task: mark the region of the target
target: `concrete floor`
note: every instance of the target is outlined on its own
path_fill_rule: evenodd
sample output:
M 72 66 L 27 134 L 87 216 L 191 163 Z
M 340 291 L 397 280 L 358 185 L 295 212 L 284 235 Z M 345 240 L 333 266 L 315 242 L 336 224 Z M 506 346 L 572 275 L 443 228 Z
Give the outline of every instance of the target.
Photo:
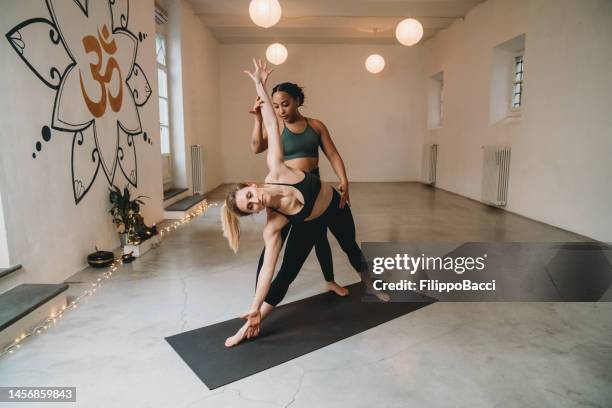
M 256 261 L 262 246 L 260 231 L 264 220 L 261 216 L 244 221 L 240 253 L 234 256 L 221 236 L 218 206 L 164 238 L 162 245 L 135 262 L 121 267 L 98 291 L 46 333 L 27 341 L 19 351 L 0 360 L 0 386 L 77 386 L 77 404 L 57 404 L 53 407 L 320 407 L 612 407 L 612 303 L 436 303 L 348 339 L 210 392 L 163 339 L 167 336 L 232 318 L 247 310 L 251 300 Z M 351 193 L 359 241 L 463 242 L 468 241 L 582 241 L 586 238 L 483 205 L 453 194 L 414 183 L 353 183 Z M 288 302 L 318 293 L 323 290 L 323 279 L 313 253 L 286 298 Z M 335 241 L 331 238 L 337 281 L 346 285 L 358 280 Z M 87 269 L 71 277 L 71 293 L 80 294 L 98 272 Z M 211 202 L 222 197 L 223 187 L 210 194 Z

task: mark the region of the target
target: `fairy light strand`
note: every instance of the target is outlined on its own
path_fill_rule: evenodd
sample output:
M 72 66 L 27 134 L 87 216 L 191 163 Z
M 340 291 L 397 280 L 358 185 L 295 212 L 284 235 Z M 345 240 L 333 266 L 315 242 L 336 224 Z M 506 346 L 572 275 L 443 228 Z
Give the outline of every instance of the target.
M 114 258 L 113 262 L 109 265 L 107 270 L 98 275 L 91 285 L 78 296 L 64 306 L 58 311 L 52 314 L 43 321 L 34 327 L 25 331 L 15 338 L 13 342 L 0 351 L 0 358 L 7 354 L 12 354 L 16 351 L 21 348 L 23 342 L 30 337 L 44 333 L 53 326 L 55 326 L 67 311 L 78 307 L 79 302 L 84 298 L 92 296 L 102 285 L 103 281 L 109 279 L 117 269 L 119 265 L 123 264 L 122 257 Z M 182 225 L 201 215 L 211 206 L 216 206 L 216 203 L 210 204 L 205 200 L 184 217 L 169 224 L 158 230 L 158 234 L 161 238 Z

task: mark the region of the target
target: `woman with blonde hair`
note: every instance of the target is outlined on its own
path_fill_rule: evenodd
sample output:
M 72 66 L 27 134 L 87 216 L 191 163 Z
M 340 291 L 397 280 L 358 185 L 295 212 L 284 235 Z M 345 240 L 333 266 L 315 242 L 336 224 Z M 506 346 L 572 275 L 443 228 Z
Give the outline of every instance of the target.
M 284 155 L 284 163 L 291 168 L 311 173 L 319 177 L 319 147 L 328 160 L 339 180 L 337 188 L 341 194 L 340 207 L 349 202 L 349 184 L 343 160 L 336 147 L 325 124 L 320 120 L 302 115 L 299 108 L 304 104 L 305 97 L 302 86 L 287 81 L 276 85 L 272 90 L 271 97 L 272 105 L 277 115 L 279 129 Z M 327 236 L 327 229 L 323 226 L 320 230 L 314 245 L 315 253 L 325 280 L 327 290 L 332 291 L 341 296 L 346 296 L 349 290 L 335 283 L 331 248 Z M 258 96 L 253 107 L 249 112 L 254 116 L 254 125 L 251 134 L 251 147 L 254 154 L 263 153 L 267 148 L 267 135 L 264 128 L 261 112 L 262 99 Z M 287 224 L 281 231 L 281 242 L 298 240 L 302 239 L 295 230 L 290 234 L 291 224 Z M 265 247 L 261 253 L 257 268 L 256 283 L 263 264 Z M 265 87 L 267 78 L 273 70 L 268 70 L 265 61 L 263 68 L 264 73 L 262 82 Z
M 351 264 L 366 285 L 366 290 L 385 301 L 389 299 L 387 294 L 373 289 L 362 252 L 355 240 L 355 225 L 349 205 L 340 206 L 341 195 L 329 186 L 322 185 L 320 179 L 313 174 L 288 167 L 284 162 L 284 156 L 277 122 L 270 99 L 263 84 L 268 74 L 261 62 L 253 61 L 255 68 L 253 72 L 245 71 L 254 82 L 258 94 L 262 101 L 261 109 L 263 121 L 268 135 L 267 165 L 269 172 L 263 185 L 239 183 L 227 195 L 221 212 L 223 231 L 232 249 L 237 252 L 240 236 L 239 217 L 257 213 L 265 209 L 267 213 L 267 221 L 263 233 L 265 245 L 263 263 L 250 311 L 240 316 L 248 321 L 233 336 L 228 338 L 225 344 L 228 348 L 237 345 L 245 338 L 257 337 L 261 322 L 285 296 L 289 286 L 295 278 L 320 235 L 321 228 L 329 228 L 348 257 Z M 292 226 L 292 233 L 299 234 L 300 240 L 288 241 L 285 253 L 286 261 L 273 280 L 274 271 L 282 245 L 281 231 L 289 222 Z

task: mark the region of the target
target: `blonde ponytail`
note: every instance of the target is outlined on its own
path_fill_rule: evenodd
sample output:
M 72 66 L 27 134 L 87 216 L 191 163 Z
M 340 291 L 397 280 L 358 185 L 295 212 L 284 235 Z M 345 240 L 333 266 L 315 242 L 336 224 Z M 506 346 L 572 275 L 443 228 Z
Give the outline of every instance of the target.
M 236 254 L 238 250 L 240 237 L 240 228 L 239 217 L 244 216 L 249 214 L 242 211 L 238 208 L 235 200 L 236 192 L 241 189 L 248 186 L 246 183 L 239 183 L 232 188 L 227 194 L 224 205 L 222 206 L 221 215 L 222 228 L 224 237 L 227 238 L 230 247 Z
M 228 208 L 227 203 L 224 203 L 221 214 L 221 218 L 222 224 L 223 234 L 227 239 L 230 247 L 236 254 L 239 246 L 240 235 L 240 231 L 239 218 Z

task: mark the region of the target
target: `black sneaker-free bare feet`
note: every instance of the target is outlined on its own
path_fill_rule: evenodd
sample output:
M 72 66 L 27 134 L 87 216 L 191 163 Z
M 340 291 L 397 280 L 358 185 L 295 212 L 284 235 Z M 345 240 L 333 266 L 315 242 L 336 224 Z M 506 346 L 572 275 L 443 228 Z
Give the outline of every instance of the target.
M 242 326 L 237 332 L 234 336 L 228 337 L 225 342 L 225 346 L 229 348 L 229 347 L 233 347 L 239 344 L 245 337 L 246 330 L 248 327 L 248 323 Z
M 337 284 L 337 283 L 333 281 L 331 282 L 327 282 L 326 285 L 327 290 L 335 292 L 337 295 L 341 296 L 345 296 L 349 294 L 349 290 L 348 289 Z
M 366 291 L 367 293 L 375 296 L 380 300 L 384 302 L 388 302 L 390 300 L 390 296 L 388 293 L 378 290 L 374 289 L 372 286 L 366 285 Z

